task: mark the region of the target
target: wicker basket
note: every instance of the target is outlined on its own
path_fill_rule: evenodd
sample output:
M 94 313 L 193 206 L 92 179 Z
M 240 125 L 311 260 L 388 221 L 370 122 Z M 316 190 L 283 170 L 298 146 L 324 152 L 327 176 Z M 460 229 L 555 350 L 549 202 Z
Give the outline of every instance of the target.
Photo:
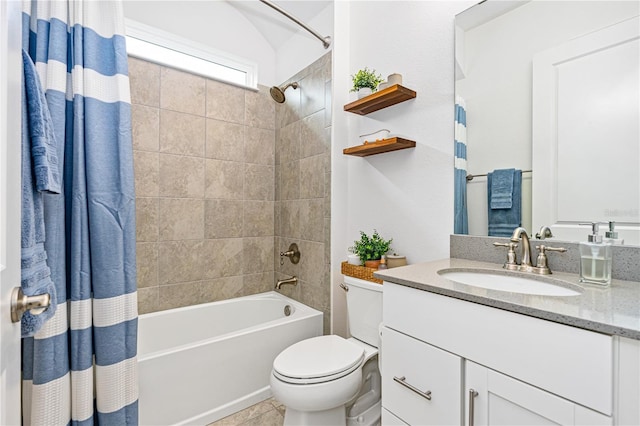
M 373 274 L 377 269 L 361 266 L 353 265 L 346 262 L 341 262 L 341 274 L 345 275 L 381 284 L 383 283 L 383 281 L 374 277 Z

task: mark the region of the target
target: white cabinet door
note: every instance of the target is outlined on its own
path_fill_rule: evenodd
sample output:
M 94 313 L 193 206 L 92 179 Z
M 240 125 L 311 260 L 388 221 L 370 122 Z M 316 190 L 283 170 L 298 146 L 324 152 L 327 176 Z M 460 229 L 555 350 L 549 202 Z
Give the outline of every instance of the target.
M 466 389 L 465 398 L 466 414 L 465 424 L 469 426 L 500 425 L 508 426 L 531 425 L 611 425 L 613 419 L 542 390 L 472 362 L 465 361 L 465 381 Z
M 385 327 L 383 331 L 382 368 L 382 403 L 385 408 L 408 425 L 460 425 L 462 412 L 462 358 Z

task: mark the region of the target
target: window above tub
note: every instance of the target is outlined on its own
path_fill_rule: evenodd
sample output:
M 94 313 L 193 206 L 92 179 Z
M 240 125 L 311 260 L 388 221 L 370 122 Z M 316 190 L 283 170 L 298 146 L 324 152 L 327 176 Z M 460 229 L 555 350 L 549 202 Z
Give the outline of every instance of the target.
M 136 21 L 125 19 L 126 31 L 127 52 L 130 56 L 178 69 L 238 86 L 253 89 L 257 89 L 257 79 L 258 73 L 257 64 L 246 59 L 237 57 L 210 47 Z

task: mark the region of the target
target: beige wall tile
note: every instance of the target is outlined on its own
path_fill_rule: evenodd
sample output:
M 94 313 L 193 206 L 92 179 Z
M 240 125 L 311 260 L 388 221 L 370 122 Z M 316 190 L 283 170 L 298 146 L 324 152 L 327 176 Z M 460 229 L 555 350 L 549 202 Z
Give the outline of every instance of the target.
M 280 164 L 280 174 L 277 183 L 277 188 L 279 192 L 279 200 L 285 200 L 298 199 L 301 195 L 300 189 L 302 184 L 300 178 L 301 178 L 300 167 L 301 161 L 295 161 L 295 162 Z
M 155 107 L 160 107 L 160 66 L 140 59 L 129 57 L 128 62 L 131 97 L 132 104 L 140 104 Z
M 224 277 L 216 279 L 203 281 L 202 284 L 202 298 L 207 301 L 212 301 L 225 300 L 241 296 L 243 295 L 243 276 L 233 276 L 231 277 Z
M 243 238 L 243 274 L 249 274 L 265 272 L 273 270 L 274 249 L 274 237 Z
M 242 124 L 245 122 L 245 89 L 212 80 L 207 80 L 206 85 L 206 117 L 215 119 Z
M 271 130 L 252 127 L 247 127 L 244 149 L 244 162 L 251 163 L 269 165 L 275 165 L 275 131 Z
M 205 79 L 201 77 L 185 72 L 166 67 L 161 67 L 160 102 L 160 108 L 203 116 L 205 113 Z
M 158 202 L 158 198 L 152 197 L 154 198 L 136 198 L 136 241 L 157 241 L 159 233 L 158 228 L 158 215 L 159 211 Z
M 132 104 L 132 132 L 133 148 L 137 150 L 152 151 L 158 151 L 159 147 L 159 109 L 142 105 Z
M 204 157 L 205 149 L 205 118 L 193 115 L 166 110 L 161 110 L 160 117 L 160 152 L 183 155 Z
M 323 198 L 325 193 L 324 186 L 325 177 L 324 174 L 324 160 L 322 155 L 321 155 L 300 159 L 300 198 Z
M 162 241 L 175 240 L 200 240 L 204 239 L 204 200 L 177 198 L 161 198 L 159 204 L 159 238 Z
M 203 244 L 203 240 L 187 240 L 183 241 L 167 241 L 159 243 L 159 253 L 158 257 L 159 265 L 159 284 L 161 285 L 182 282 L 187 282 L 201 280 L 203 275 L 204 266 L 202 252 Z
M 138 289 L 156 286 L 158 285 L 158 243 L 139 243 L 136 244 L 137 285 Z
M 141 288 L 137 290 L 138 312 L 139 315 L 158 311 L 158 288 L 156 285 L 155 287 Z
M 300 225 L 300 205 L 303 200 L 286 200 L 281 202 L 280 208 L 281 232 L 279 235 L 290 238 L 301 238 Z
M 216 159 L 241 162 L 244 161 L 244 149 L 245 127 L 240 124 L 231 123 L 218 120 L 206 119 L 206 157 Z
M 322 69 L 318 69 L 305 77 L 300 81 L 300 102 L 301 106 L 300 111 L 301 117 L 306 117 L 323 109 L 325 104 L 325 94 L 324 96 L 325 84 L 324 73 Z
M 268 272 L 254 274 L 243 275 L 243 291 L 244 295 L 254 294 L 271 291 L 274 289 L 275 283 L 273 270 Z
M 160 191 L 163 196 L 168 197 L 202 198 L 204 195 L 204 158 L 180 156 L 160 153 Z
M 244 191 L 244 200 L 261 200 L 274 201 L 274 189 L 275 185 L 274 178 L 274 167 L 254 164 L 245 164 Z
M 244 202 L 240 200 L 205 200 L 205 239 L 241 237 L 243 230 L 243 206 Z
M 137 197 L 157 197 L 159 193 L 159 154 L 155 152 L 138 151 L 134 150 L 135 191 Z
M 324 218 L 323 199 L 304 199 L 300 201 L 300 237 L 305 240 L 320 242 L 324 242 Z
M 244 201 L 244 223 L 243 236 L 249 237 L 274 236 L 274 201 Z
M 332 122 L 332 105 L 331 79 L 325 83 L 325 102 L 324 111 L 325 127 L 330 127 Z
M 325 275 L 324 272 L 325 267 L 324 256 L 324 244 L 315 242 L 305 241 L 304 240 L 300 242 L 299 247 L 301 253 L 300 268 L 300 277 L 303 281 L 307 281 L 315 285 L 322 283 Z
M 195 281 L 191 282 L 177 283 L 158 287 L 158 310 L 164 310 L 195 305 L 210 301 L 205 298 L 206 293 L 203 287 L 203 283 L 200 281 Z
M 324 204 L 324 216 L 328 218 L 331 217 L 331 172 L 325 172 L 325 181 L 324 185 L 325 189 Z
M 299 160 L 300 158 L 301 146 L 300 148 L 301 140 L 301 122 L 297 121 L 279 130 L 278 139 L 276 140 L 277 160 L 278 158 L 277 164 L 284 164 Z
M 210 159 L 205 159 L 206 172 L 205 179 L 205 197 L 209 199 L 243 199 L 244 177 L 244 171 L 243 173 L 244 164 L 235 162 Z
M 306 117 L 302 120 L 300 141 L 301 139 L 300 152 L 300 157 L 304 158 L 328 152 L 329 148 L 326 138 L 326 134 L 324 124 L 324 116 L 322 110 Z
M 324 218 L 324 239 L 323 244 L 324 242 L 325 258 L 325 264 L 329 265 L 331 262 L 331 218 Z M 331 281 L 329 279 L 327 282 Z
M 204 272 L 204 279 L 210 279 L 231 276 L 237 276 L 242 275 L 242 266 L 243 242 L 242 238 L 224 238 L 220 239 L 215 239 L 205 240 L 203 248 L 205 261 Z
M 275 107 L 276 103 L 270 96 L 268 91 L 269 89 L 263 86 L 258 92 L 248 91 L 245 92 L 245 103 L 246 107 L 245 114 L 246 121 L 245 122 L 248 126 L 272 130 L 275 128 Z

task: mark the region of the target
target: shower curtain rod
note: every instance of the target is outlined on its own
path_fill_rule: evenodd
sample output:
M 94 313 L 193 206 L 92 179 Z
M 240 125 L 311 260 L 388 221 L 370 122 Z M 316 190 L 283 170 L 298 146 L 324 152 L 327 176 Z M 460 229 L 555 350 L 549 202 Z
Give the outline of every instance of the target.
M 272 8 L 296 23 L 302 27 L 322 42 L 325 49 L 329 47 L 331 43 L 331 37 L 329 36 L 324 37 L 309 27 L 297 18 L 275 4 L 268 0 L 258 0 Z

